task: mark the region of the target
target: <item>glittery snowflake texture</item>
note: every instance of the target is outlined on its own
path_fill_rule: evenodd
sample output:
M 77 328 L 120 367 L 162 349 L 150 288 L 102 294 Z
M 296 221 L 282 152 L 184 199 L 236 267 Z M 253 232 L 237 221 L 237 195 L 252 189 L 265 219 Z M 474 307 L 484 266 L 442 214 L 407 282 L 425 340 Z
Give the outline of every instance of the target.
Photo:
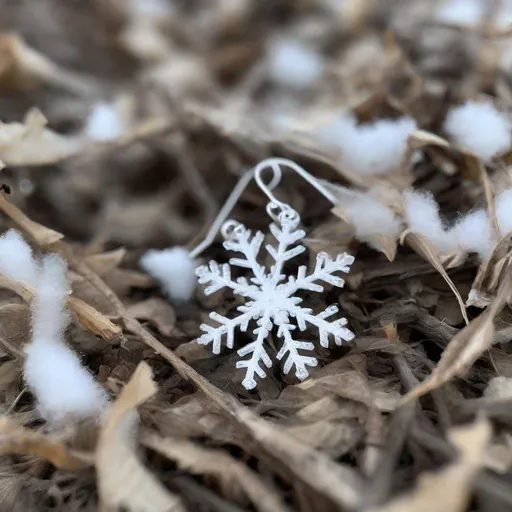
M 304 245 L 295 245 L 305 237 L 305 232 L 297 227 L 300 220 L 297 213 L 292 210 L 281 213 L 269 228 L 277 242 L 277 246 L 267 245 L 266 249 L 274 261 L 269 271 L 257 261 L 265 235 L 259 231 L 253 234 L 241 224 L 231 221 L 232 228 L 223 246 L 228 250 L 241 253 L 243 257 L 230 259 L 229 264 L 220 265 L 214 261 L 199 267 L 196 272 L 201 284 L 207 284 L 204 294 L 209 295 L 223 288 L 230 288 L 234 294 L 247 298 L 246 303 L 238 307 L 239 315 L 231 319 L 212 311 L 210 317 L 218 323 L 216 327 L 205 324 L 200 325 L 204 333 L 198 340 L 199 344 L 212 345 L 213 354 L 220 353 L 223 338 L 228 348 L 233 348 L 236 329 L 246 333 L 251 322 L 255 324 L 253 341 L 237 351 L 241 357 L 251 356 L 237 363 L 237 368 L 246 368 L 246 374 L 242 384 L 248 390 L 256 387 L 256 375 L 263 379 L 266 375 L 263 365 L 270 369 L 273 365 L 264 342 L 273 328 L 277 327 L 277 337 L 283 341 L 276 359 L 285 361 L 283 370 L 286 375 L 294 366 L 296 377 L 303 381 L 309 374 L 307 367 L 317 365 L 316 358 L 302 353 L 314 350 L 313 342 L 297 340 L 296 329 L 304 331 L 309 325 L 317 330 L 321 346 L 328 348 L 330 337 L 338 345 L 353 339 L 355 335 L 346 327 L 347 321 L 344 317 L 333 321 L 326 320 L 338 312 L 338 306 L 332 305 L 316 315 L 311 310 L 300 305 L 303 299 L 294 295 L 301 289 L 320 293 L 324 289 L 318 282 L 325 282 L 341 288 L 345 281 L 334 274 L 340 272 L 348 273 L 354 258 L 346 253 L 337 256 L 334 260 L 325 253 L 318 254 L 314 271 L 308 276 L 306 266 L 300 266 L 295 277 L 282 274 L 284 264 L 306 250 Z M 231 276 L 231 267 L 249 268 L 253 276 L 249 279 L 243 277 L 233 280 Z

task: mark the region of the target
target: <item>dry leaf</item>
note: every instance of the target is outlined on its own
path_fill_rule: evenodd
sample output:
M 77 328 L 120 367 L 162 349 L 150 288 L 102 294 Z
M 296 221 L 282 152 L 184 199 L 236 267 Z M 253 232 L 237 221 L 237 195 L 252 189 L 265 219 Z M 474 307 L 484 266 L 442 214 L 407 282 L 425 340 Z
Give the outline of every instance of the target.
M 118 267 L 126 254 L 126 251 L 123 247 L 115 250 L 99 254 L 90 255 L 84 259 L 85 263 L 99 276 L 103 278 L 109 274 Z
M 434 511 L 453 512 L 464 512 L 470 500 L 472 482 L 485 461 L 484 457 L 491 437 L 491 428 L 488 421 L 481 418 L 471 425 L 452 429 L 448 434 L 449 440 L 459 452 L 457 459 L 445 468 L 437 472 L 420 475 L 418 483 L 414 489 L 384 506 L 370 509 L 371 512 L 430 512 Z
M 473 282 L 472 287 L 467 300 L 467 306 L 474 306 L 483 308 L 490 304 L 504 276 L 508 270 L 512 261 L 512 233 L 509 233 L 501 239 L 495 247 L 487 260 L 480 265 L 478 272 Z
M 155 297 L 133 305 L 127 309 L 127 314 L 139 320 L 147 320 L 154 324 L 160 333 L 165 336 L 171 336 L 175 330 L 176 314 L 173 307 L 167 302 L 159 298 Z
M 100 433 L 96 454 L 96 468 L 98 476 L 98 487 L 103 510 L 113 512 L 122 508 L 135 512 L 177 512 L 185 510 L 179 498 L 171 493 L 142 465 L 135 453 L 136 432 L 139 420 L 136 408 L 142 404 L 157 392 L 157 387 L 152 378 L 150 367 L 142 361 L 138 366 L 132 377 L 110 408 Z
M 69 449 L 60 441 L 51 437 L 23 427 L 7 417 L 4 417 L 0 419 L 0 453 L 12 453 L 42 457 L 46 459 L 59 468 L 70 470 L 79 470 L 90 466 L 94 463 L 92 456 L 76 452 Z
M 494 319 L 506 303 L 512 291 L 512 277 L 510 273 L 503 282 L 495 299 L 486 311 L 470 322 L 467 326 L 457 333 L 445 349 L 440 360 L 429 377 L 406 395 L 404 401 L 411 400 L 437 388 L 468 370 L 481 355 L 492 346 L 494 334 Z
M 169 437 L 163 438 L 155 434 L 145 434 L 142 440 L 142 444 L 176 462 L 178 466 L 194 474 L 203 475 L 210 475 L 222 482 L 224 487 L 231 487 L 235 484 L 240 487 L 251 501 L 256 509 L 262 512 L 283 512 L 288 510 L 275 490 L 244 464 L 239 462 L 222 451 L 205 448 L 183 439 Z
M 423 150 L 429 153 L 431 157 L 440 169 L 449 174 L 453 174 L 456 170 L 455 165 L 460 171 L 464 179 L 473 180 L 477 181 L 481 179 L 481 171 L 482 165 L 479 159 L 475 155 L 468 151 L 453 146 L 445 139 L 435 134 L 422 130 L 418 130 L 409 136 L 408 141 L 408 148 L 403 161 L 411 164 L 413 154 L 419 150 Z
M 359 424 L 353 421 L 349 422 L 343 422 L 335 420 L 322 420 L 317 422 L 311 423 L 301 424 L 285 427 L 286 431 L 298 440 L 310 446 L 327 454 L 333 458 L 337 458 L 343 456 L 359 442 L 363 434 L 363 429 Z
M 67 158 L 77 153 L 82 147 L 83 143 L 78 139 L 62 136 L 46 127 L 47 120 L 39 110 L 33 109 L 26 114 L 23 123 L 0 123 L 0 158 L 7 166 L 27 166 L 51 164 Z

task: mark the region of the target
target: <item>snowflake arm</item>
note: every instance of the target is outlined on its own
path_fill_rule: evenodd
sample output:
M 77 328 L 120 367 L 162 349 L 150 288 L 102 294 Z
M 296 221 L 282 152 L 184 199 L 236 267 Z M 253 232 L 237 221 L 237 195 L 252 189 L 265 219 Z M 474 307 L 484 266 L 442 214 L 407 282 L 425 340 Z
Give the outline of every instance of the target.
M 205 333 L 198 338 L 198 343 L 204 345 L 212 344 L 212 352 L 215 354 L 219 354 L 221 350 L 221 346 L 223 337 L 226 336 L 226 346 L 229 348 L 233 348 L 234 340 L 234 334 L 237 327 L 243 332 L 246 332 L 249 322 L 253 315 L 252 311 L 248 311 L 245 313 L 232 319 L 226 317 L 215 312 L 210 313 L 210 317 L 221 325 L 215 327 L 205 324 L 200 324 L 200 328 Z
M 308 324 L 312 325 L 317 328 L 321 346 L 327 348 L 329 345 L 329 336 L 333 336 L 336 345 L 340 345 L 345 341 L 351 341 L 354 337 L 354 333 L 345 327 L 347 323 L 347 319 L 343 317 L 337 320 L 330 322 L 326 321 L 326 319 L 337 313 L 340 309 L 335 305 L 331 305 L 322 312 L 316 315 L 313 314 L 311 309 L 295 306 L 290 314 L 296 318 L 300 330 L 305 330 Z
M 198 282 L 201 284 L 208 284 L 204 291 L 205 295 L 210 295 L 218 291 L 223 288 L 230 288 L 234 293 L 247 296 L 250 290 L 253 289 L 257 290 L 256 287 L 247 286 L 247 282 L 243 280 L 233 281 L 231 277 L 231 269 L 228 263 L 221 265 L 212 260 L 208 265 L 202 265 L 196 269 L 196 274 L 198 277 Z
M 320 252 L 317 256 L 314 270 L 310 275 L 306 275 L 307 267 L 303 266 L 298 268 L 297 277 L 291 276 L 286 284 L 286 294 L 293 295 L 299 290 L 307 290 L 319 293 L 323 291 L 324 287 L 315 281 L 322 281 L 338 287 L 344 287 L 344 279 L 332 274 L 339 272 L 349 273 L 350 269 L 350 265 L 354 262 L 354 257 L 345 253 L 338 255 L 334 260 L 326 252 Z
M 236 266 L 252 270 L 254 277 L 250 280 L 257 285 L 261 285 L 265 279 L 265 270 L 263 266 L 258 263 L 257 258 L 264 239 L 264 234 L 259 231 L 251 238 L 251 231 L 239 224 L 234 230 L 233 238 L 225 241 L 223 246 L 228 250 L 242 253 L 245 258 L 231 258 L 229 262 L 231 266 Z
M 289 247 L 304 238 L 305 234 L 304 230 L 296 229 L 296 223 L 292 222 L 284 222 L 281 228 L 275 223 L 270 224 L 270 231 L 278 242 L 278 247 L 276 248 L 270 244 L 266 245 L 266 249 L 275 262 L 271 269 L 270 278 L 273 285 L 277 285 L 286 275 L 281 274 L 284 263 L 305 251 L 304 245 L 298 245 L 290 249 Z
M 288 353 L 283 369 L 284 374 L 288 374 L 293 366 L 295 366 L 295 375 L 298 379 L 303 380 L 309 376 L 309 372 L 306 366 L 317 366 L 318 363 L 316 358 L 311 356 L 307 356 L 299 354 L 298 350 L 306 350 L 311 351 L 314 347 L 314 343 L 303 341 L 298 341 L 293 339 L 290 331 L 294 330 L 295 326 L 288 324 L 282 324 L 278 330 L 278 337 L 283 338 L 283 344 L 276 357 L 281 361 Z
M 265 349 L 264 343 L 267 338 L 272 327 L 272 323 L 268 315 L 266 315 L 258 321 L 258 327 L 253 331 L 257 336 L 255 340 L 242 348 L 237 353 L 242 357 L 252 353 L 250 358 L 246 360 L 238 361 L 236 365 L 237 368 L 246 368 L 246 374 L 242 384 L 247 390 L 254 389 L 257 384 L 255 377 L 256 374 L 261 378 L 266 378 L 266 373 L 260 364 L 262 363 L 268 368 L 272 368 L 272 361 Z

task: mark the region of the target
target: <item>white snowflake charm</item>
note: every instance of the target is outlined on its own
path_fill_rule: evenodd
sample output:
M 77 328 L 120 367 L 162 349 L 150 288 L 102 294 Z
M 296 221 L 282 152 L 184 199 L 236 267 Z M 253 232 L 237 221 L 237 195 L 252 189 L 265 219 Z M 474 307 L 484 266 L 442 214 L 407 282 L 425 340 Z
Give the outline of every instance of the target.
M 259 231 L 254 234 L 240 223 L 230 220 L 225 223 L 222 230 L 225 239 L 224 246 L 227 250 L 241 253 L 241 257 L 231 258 L 228 264 L 219 265 L 215 260 L 196 269 L 200 284 L 207 284 L 204 294 L 209 295 L 223 288 L 229 288 L 237 295 L 248 298 L 246 303 L 238 307 L 239 315 L 232 319 L 213 312 L 209 315 L 219 326 L 200 325 L 204 333 L 197 341 L 204 345 L 212 344 L 213 353 L 219 354 L 223 340 L 228 348 L 233 348 L 236 329 L 246 333 L 251 322 L 255 323 L 253 341 L 237 351 L 241 357 L 250 356 L 237 363 L 237 368 L 246 368 L 246 374 L 242 384 L 248 390 L 256 387 L 256 374 L 263 379 L 266 375 L 263 365 L 271 369 L 272 363 L 265 341 L 274 327 L 282 345 L 277 355 L 277 360 L 284 360 L 284 374 L 288 373 L 294 367 L 296 377 L 303 381 L 309 374 L 307 366 L 317 366 L 316 357 L 302 353 L 314 350 L 313 342 L 299 340 L 298 331 L 305 331 L 308 325 L 317 330 L 321 346 L 328 347 L 330 336 L 338 346 L 354 338 L 354 334 L 346 327 L 347 320 L 343 318 L 331 321 L 326 320 L 339 312 L 336 304 L 315 315 L 311 309 L 301 306 L 303 299 L 295 295 L 299 290 L 322 292 L 323 288 L 318 282 L 324 282 L 343 288 L 344 280 L 334 274 L 341 272 L 348 273 L 355 258 L 345 253 L 333 259 L 325 253 L 318 254 L 313 272 L 308 276 L 306 266 L 299 266 L 296 277 L 283 274 L 283 265 L 306 250 L 303 245 L 297 245 L 305 236 L 305 232 L 298 228 L 300 218 L 297 212 L 283 204 L 269 203 L 267 210 L 275 222 L 270 225 L 270 231 L 277 241 L 276 245 L 267 245 L 266 249 L 274 261 L 269 271 L 257 261 L 265 235 Z M 231 267 L 249 268 L 253 277 L 232 279 Z

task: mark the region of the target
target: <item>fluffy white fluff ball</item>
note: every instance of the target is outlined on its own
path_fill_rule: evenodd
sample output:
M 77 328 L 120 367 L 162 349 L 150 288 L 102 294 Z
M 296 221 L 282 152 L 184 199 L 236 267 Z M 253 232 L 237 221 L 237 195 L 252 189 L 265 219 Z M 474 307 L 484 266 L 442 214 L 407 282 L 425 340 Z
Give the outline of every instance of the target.
M 448 233 L 449 236 L 453 236 L 460 248 L 465 253 L 476 253 L 481 260 L 486 260 L 491 253 L 496 241 L 494 240 L 492 225 L 486 210 L 478 210 L 469 213 L 461 218 Z
M 82 365 L 76 354 L 62 341 L 34 338 L 33 342 L 27 345 L 24 350 L 26 357 L 24 368 L 26 382 L 36 398 L 39 410 L 44 418 L 55 423 L 60 423 L 68 420 L 92 417 L 101 417 L 107 406 L 107 395 L 103 388 L 95 381 L 93 377 Z
M 442 22 L 460 25 L 464 25 L 473 26 L 478 24 L 483 18 L 485 10 L 485 3 L 481 0 L 445 0 L 441 5 L 437 12 L 437 19 Z
M 26 358 L 24 368 L 25 380 L 36 398 L 39 410 L 45 419 L 57 423 L 65 420 L 80 419 L 88 417 L 99 417 L 107 407 L 107 394 L 82 364 L 77 356 L 65 343 L 63 333 L 68 321 L 68 315 L 65 305 L 69 290 L 66 274 L 66 264 L 62 259 L 54 255 L 50 255 L 43 258 L 39 273 L 39 279 L 32 304 L 32 323 L 33 333 L 32 342 L 25 347 Z
M 416 130 L 416 124 L 414 120 L 408 117 L 403 117 L 396 119 L 384 119 L 369 123 L 358 125 L 356 119 L 351 115 L 344 115 L 328 125 L 321 127 L 317 132 L 318 141 L 328 146 L 339 148 L 342 164 L 352 170 L 365 175 L 381 175 L 394 172 L 399 169 L 407 147 L 407 137 Z
M 457 252 L 457 243 L 455 239 L 449 236 L 440 217 L 438 204 L 431 193 L 409 190 L 404 192 L 406 220 L 409 228 L 411 232 L 421 235 L 431 243 L 437 250 L 439 254 L 449 254 Z
M 507 189 L 500 194 L 496 199 L 495 205 L 496 209 L 496 215 L 501 237 L 504 236 L 512 231 L 512 189 Z
M 124 130 L 124 127 L 118 111 L 115 105 L 108 103 L 98 103 L 93 108 L 87 120 L 85 131 L 86 135 L 91 139 L 101 141 L 106 141 L 115 139 L 121 136 Z
M 173 5 L 171 1 L 163 0 L 131 0 L 130 4 L 134 15 L 147 15 L 155 17 L 155 18 L 169 16 L 174 13 L 174 9 Z
M 508 117 L 503 113 L 497 110 L 491 102 L 483 102 L 467 101 L 465 104 L 452 108 L 447 115 L 444 125 L 444 131 L 460 146 L 472 152 L 483 160 L 488 161 L 493 157 L 504 152 L 510 148 L 511 142 L 511 131 L 512 125 Z
M 320 78 L 325 66 L 325 62 L 321 54 L 309 46 L 297 40 L 293 39 L 284 38 L 275 40 L 269 47 L 267 60 L 268 72 L 271 79 L 276 83 L 282 86 L 297 89 L 304 89 L 310 86 Z
M 344 209 L 351 218 L 355 229 L 355 235 L 358 240 L 365 242 L 374 248 L 378 249 L 371 239 L 372 236 L 381 235 L 394 239 L 398 238 L 402 230 L 402 224 L 400 220 L 391 209 L 365 195 L 361 195 L 348 202 Z
M 70 289 L 66 276 L 66 264 L 61 258 L 51 255 L 44 257 L 40 265 L 34 257 L 30 247 L 16 230 L 10 230 L 0 238 L 0 272 L 11 279 L 23 282 L 32 287 L 34 291 L 34 297 L 31 304 L 32 316 L 32 341 L 25 346 L 24 376 L 27 384 L 33 393 L 41 413 L 46 420 L 53 422 L 60 422 L 66 419 L 79 419 L 87 417 L 98 417 L 105 410 L 107 403 L 107 394 L 88 371 L 82 366 L 78 357 L 65 343 L 63 334 L 68 321 L 68 316 L 65 304 Z
M 42 339 L 47 340 L 61 340 L 63 336 L 64 330 L 69 320 L 65 303 L 70 290 L 66 275 L 67 267 L 65 262 L 59 257 L 55 255 L 47 255 L 42 260 L 39 272 L 39 279 L 35 291 L 35 295 L 31 305 L 32 309 L 32 328 L 34 340 Z
M 32 250 L 19 233 L 15 230 L 10 230 L 0 237 L 0 272 L 10 279 L 23 282 L 32 287 L 36 286 L 38 279 L 38 267 L 33 258 Z
M 195 272 L 196 266 L 195 260 L 191 257 L 186 249 L 182 247 L 174 247 L 169 249 L 159 250 L 150 250 L 142 256 L 140 263 L 143 269 L 160 283 L 163 289 L 169 296 L 174 301 L 182 302 L 190 300 L 194 292 L 196 286 L 197 280 Z

